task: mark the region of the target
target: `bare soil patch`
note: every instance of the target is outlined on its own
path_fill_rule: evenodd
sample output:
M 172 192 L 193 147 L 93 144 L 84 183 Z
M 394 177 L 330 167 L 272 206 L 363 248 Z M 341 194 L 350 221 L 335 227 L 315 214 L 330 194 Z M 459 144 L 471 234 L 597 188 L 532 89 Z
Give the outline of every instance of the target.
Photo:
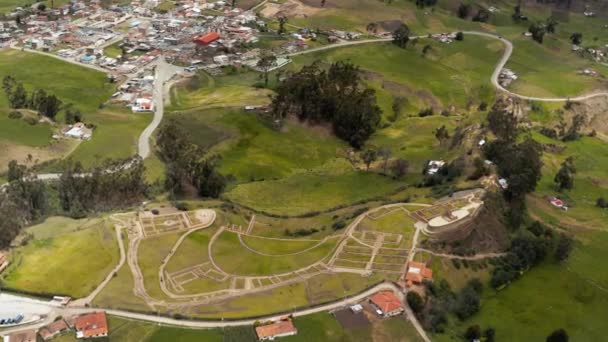
M 48 146 L 40 148 L 41 147 L 33 147 L 4 141 L 0 141 L 0 164 L 0 172 L 5 172 L 10 161 L 15 160 L 21 164 L 32 166 L 37 163 L 40 163 L 56 159 L 60 159 L 68 155 L 80 144 L 80 140 L 70 140 L 66 139 L 61 141 L 53 142 Z
M 306 5 L 299 1 L 295 0 L 289 0 L 282 4 L 268 3 L 261 12 L 262 16 L 269 18 L 274 18 L 280 15 L 284 15 L 290 18 L 307 18 L 316 14 L 322 9 L 313 7 Z
M 333 314 L 342 327 L 351 330 L 367 326 L 371 323 L 367 318 L 363 312 L 355 313 L 349 309 L 343 309 L 345 310 L 335 311 Z

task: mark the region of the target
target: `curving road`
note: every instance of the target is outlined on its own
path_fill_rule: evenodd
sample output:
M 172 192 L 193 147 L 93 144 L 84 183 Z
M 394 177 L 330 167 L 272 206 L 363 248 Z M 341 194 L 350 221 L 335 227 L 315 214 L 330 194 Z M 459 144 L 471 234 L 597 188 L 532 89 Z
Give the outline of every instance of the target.
M 150 138 L 163 119 L 164 113 L 164 106 L 167 89 L 166 84 L 181 68 L 170 64 L 165 61 L 164 57 L 160 56 L 155 63 L 155 78 L 153 95 L 154 109 L 154 116 L 152 121 L 144 130 L 141 134 L 138 141 L 138 155 L 143 159 L 148 158 L 151 150 L 150 145 Z
M 501 58 L 498 62 L 491 76 L 491 82 L 495 88 L 514 97 L 527 100 L 546 102 L 582 101 L 597 97 L 608 97 L 608 91 L 597 92 L 589 94 L 572 97 L 540 97 L 528 96 L 515 93 L 501 86 L 498 80 L 500 72 L 508 62 L 513 52 L 513 46 L 512 42 L 506 39 L 501 36 L 489 33 L 477 31 L 463 31 L 463 34 L 481 36 L 501 41 L 505 46 L 505 50 Z M 381 38 L 379 39 L 371 39 L 356 41 L 346 41 L 331 45 L 314 48 L 285 55 L 285 57 L 290 57 L 318 52 L 332 49 L 364 44 L 388 42 L 393 38 Z M 429 35 L 411 36 L 410 39 L 427 38 Z

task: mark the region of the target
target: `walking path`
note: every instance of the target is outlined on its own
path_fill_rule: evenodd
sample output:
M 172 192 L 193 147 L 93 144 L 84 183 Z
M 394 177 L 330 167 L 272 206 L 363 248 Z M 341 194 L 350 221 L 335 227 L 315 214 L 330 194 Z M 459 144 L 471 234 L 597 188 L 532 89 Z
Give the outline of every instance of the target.
M 478 260 L 488 258 L 502 257 L 507 255 L 509 253 L 483 253 L 477 254 L 470 256 L 464 256 L 452 254 L 447 254 L 439 253 L 429 250 L 421 248 L 416 248 L 415 251 L 418 252 L 422 252 L 430 254 L 434 256 L 445 258 L 453 259 L 470 260 Z
M 120 224 L 116 224 L 115 227 L 117 240 L 120 252 L 120 259 L 117 265 L 113 268 L 100 285 L 99 285 L 86 297 L 74 301 L 71 305 L 78 306 L 86 306 L 90 305 L 95 298 L 105 287 L 112 279 L 118 271 L 122 268 L 126 261 L 126 255 L 124 245 L 122 238 L 122 230 L 124 227 Z

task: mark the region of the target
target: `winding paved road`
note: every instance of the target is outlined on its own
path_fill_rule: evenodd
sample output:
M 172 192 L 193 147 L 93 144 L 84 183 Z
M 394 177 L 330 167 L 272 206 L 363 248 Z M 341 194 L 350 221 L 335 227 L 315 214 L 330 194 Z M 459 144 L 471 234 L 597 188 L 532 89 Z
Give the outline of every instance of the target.
M 485 37 L 501 41 L 505 46 L 505 50 L 501 58 L 498 62 L 491 76 L 491 82 L 495 88 L 514 97 L 522 99 L 544 102 L 582 101 L 597 97 L 608 97 L 608 91 L 604 91 L 583 95 L 571 97 L 540 97 L 528 96 L 515 93 L 501 86 L 498 80 L 500 72 L 505 66 L 511 57 L 513 50 L 513 46 L 512 42 L 506 39 L 501 36 L 489 33 L 477 31 L 462 31 L 466 35 L 473 35 Z M 290 57 L 318 52 L 332 49 L 364 44 L 390 42 L 393 38 L 381 38 L 377 39 L 371 39 L 355 41 L 347 41 L 325 46 L 315 48 L 284 55 Z M 420 36 L 413 36 L 409 39 L 425 38 L 429 35 L 422 35 Z
M 156 73 L 155 77 L 153 97 L 154 107 L 155 107 L 153 120 L 144 130 L 141 134 L 138 143 L 138 155 L 143 159 L 148 158 L 151 150 L 150 145 L 150 138 L 163 119 L 166 90 L 166 84 L 181 68 L 167 63 L 164 58 L 165 57 L 160 56 L 155 63 L 156 68 L 155 73 Z

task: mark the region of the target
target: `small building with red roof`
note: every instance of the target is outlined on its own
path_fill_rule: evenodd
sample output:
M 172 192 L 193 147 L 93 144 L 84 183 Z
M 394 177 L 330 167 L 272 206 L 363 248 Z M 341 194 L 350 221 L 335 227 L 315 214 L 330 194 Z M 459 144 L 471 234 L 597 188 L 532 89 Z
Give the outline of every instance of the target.
M 427 267 L 425 263 L 419 262 L 414 262 L 412 261 L 408 263 L 406 272 L 405 277 L 406 284 L 408 287 L 414 285 L 418 285 L 422 284 L 426 280 L 431 281 L 433 278 L 433 273 L 431 269 Z
M 282 320 L 271 324 L 259 326 L 255 328 L 257 337 L 260 341 L 273 340 L 278 337 L 292 336 L 297 334 L 297 330 L 290 318 L 289 319 L 287 320 Z
M 106 317 L 105 312 L 95 312 L 93 313 L 81 315 L 75 318 L 74 325 L 76 332 L 76 338 L 82 338 L 107 337 L 108 333 L 108 326 Z
M 369 301 L 374 307 L 379 315 L 385 317 L 390 317 L 398 315 L 403 313 L 405 309 L 401 300 L 396 296 L 394 292 L 386 290 L 388 291 L 381 291 L 375 294 L 371 297 Z
M 194 39 L 194 43 L 201 45 L 207 45 L 219 39 L 221 35 L 217 32 L 209 32 Z

